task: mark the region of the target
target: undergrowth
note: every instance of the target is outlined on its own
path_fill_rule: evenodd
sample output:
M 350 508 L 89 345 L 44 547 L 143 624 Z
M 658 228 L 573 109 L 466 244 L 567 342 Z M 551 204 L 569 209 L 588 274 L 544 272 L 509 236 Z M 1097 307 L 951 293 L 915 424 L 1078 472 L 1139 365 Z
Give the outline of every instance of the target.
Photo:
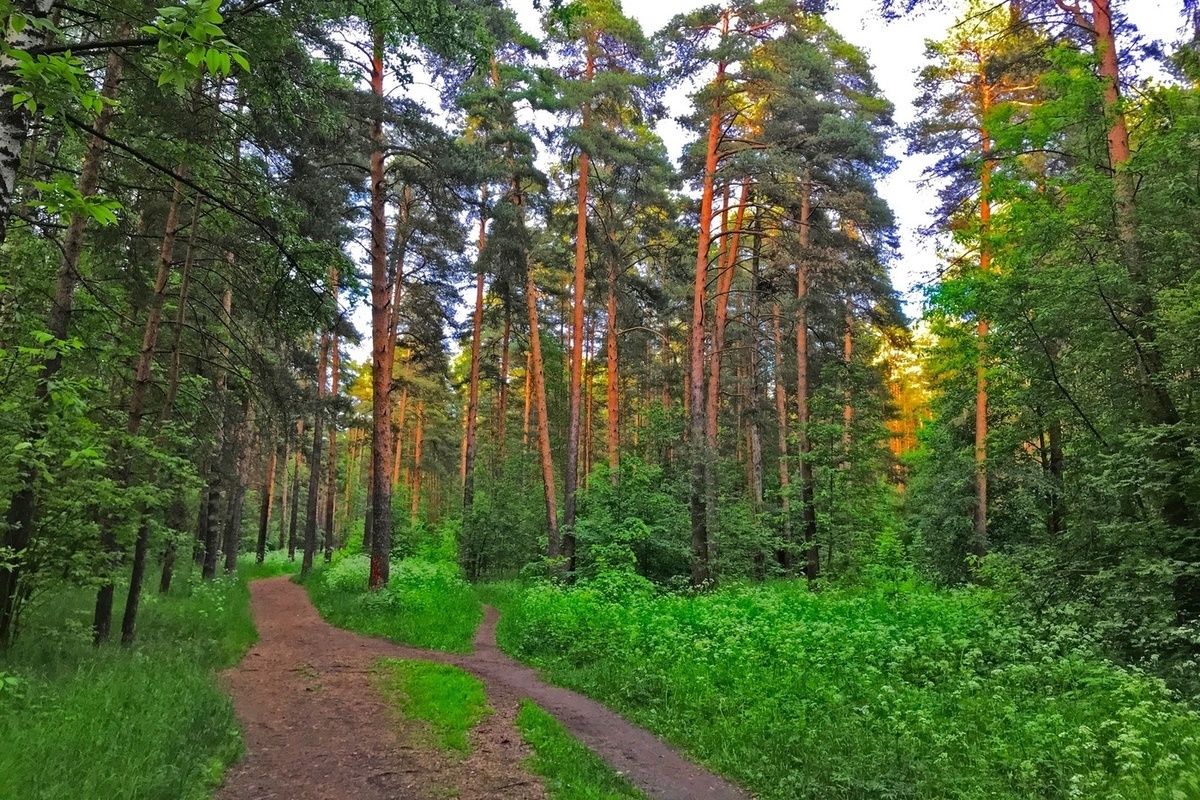
M 411 660 L 381 659 L 376 663 L 373 673 L 376 684 L 403 719 L 425 722 L 432 745 L 443 751 L 465 754 L 470 750 L 468 733 L 493 710 L 488 707 L 483 684 L 470 674 L 454 666 Z
M 301 580 L 319 612 L 331 624 L 368 635 L 384 637 L 404 644 L 453 652 L 469 652 L 482 615 L 479 602 L 470 586 L 461 578 L 457 567 L 452 563 L 428 561 L 414 558 L 392 563 L 388 587 L 379 591 L 367 591 L 370 559 L 362 555 L 340 557 L 336 553 L 332 564 L 319 566 Z
M 225 768 L 240 756 L 243 743 L 230 701 L 215 682 L 213 671 L 234 665 L 256 638 L 246 587 L 237 577 L 225 577 L 206 584 L 193 575 L 177 575 L 170 595 L 162 598 L 151 587 L 143 594 L 136 643 L 132 650 L 109 644 L 97 650 L 90 642 L 90 626 L 94 592 L 66 587 L 51 591 L 31 607 L 20 638 L 0 664 L 0 797 L 75 800 L 136 797 L 140 800 L 189 800 L 209 797 Z M 123 597 L 118 593 L 116 609 L 123 608 Z
M 1053 640 L 1029 633 L 988 591 L 933 591 L 910 585 L 856 591 L 829 589 L 816 593 L 795 582 L 737 586 L 701 596 L 659 596 L 637 576 L 618 574 L 573 589 L 539 583 L 517 598 L 509 586 L 487 592 L 506 607 L 499 626 L 500 646 L 546 671 L 551 679 L 597 698 L 766 798 L 872 798 L 1024 800 L 1031 798 L 1180 799 L 1200 797 L 1200 717 L 1176 701 L 1159 681 L 1101 661 L 1067 632 Z

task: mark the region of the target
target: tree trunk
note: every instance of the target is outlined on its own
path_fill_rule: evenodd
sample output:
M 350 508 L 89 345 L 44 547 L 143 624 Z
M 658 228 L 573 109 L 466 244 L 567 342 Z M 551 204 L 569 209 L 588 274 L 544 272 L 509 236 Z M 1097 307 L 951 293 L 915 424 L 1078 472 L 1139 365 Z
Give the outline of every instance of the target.
M 25 108 L 14 106 L 10 94 L 17 86 L 18 79 L 14 68 L 15 62 L 6 56 L 0 70 L 0 97 L 7 98 L 0 105 L 0 245 L 3 245 L 16 194 L 16 184 L 29 124 L 29 114 Z M 3 32 L 4 50 L 27 51 L 40 44 L 39 29 L 30 23 L 18 30 L 12 25 L 6 25 Z M 54 4 L 49 0 L 23 0 L 10 5 L 10 13 L 19 14 L 29 19 L 46 18 Z
M 277 466 L 277 452 L 274 437 L 272 437 L 262 485 L 262 495 L 260 504 L 259 527 L 256 551 L 256 563 L 260 564 L 264 562 L 274 494 L 275 475 Z
M 291 458 L 291 443 L 290 430 L 284 440 L 282 467 L 283 472 L 280 489 L 280 505 L 277 549 L 282 552 L 286 545 L 286 530 L 289 513 L 289 480 L 288 469 Z
M 570 354 L 570 377 L 568 434 L 564 459 L 564 498 L 562 542 L 567 574 L 573 577 L 575 570 L 575 525 L 581 414 L 587 233 L 589 156 L 586 150 L 581 149 L 578 167 L 575 256 L 573 289 L 572 342 Z M 587 59 L 584 80 L 591 82 L 594 66 L 593 35 L 589 32 L 586 38 Z M 582 128 L 588 127 L 589 109 L 584 106 Z
M 537 432 L 547 518 L 548 556 L 551 560 L 560 557 L 560 547 L 553 465 L 549 432 L 549 424 L 540 340 L 540 332 L 537 308 L 537 290 L 532 274 L 531 263 L 527 268 L 526 301 L 530 333 L 529 367 L 527 374 L 526 425 L 527 431 L 531 395 L 535 399 L 537 410 Z
M 393 446 L 393 460 L 391 468 L 390 478 L 393 488 L 400 484 L 400 468 L 402 457 L 403 443 L 406 421 L 408 397 L 408 385 L 406 381 L 402 387 Z
M 498 455 L 496 463 L 497 470 L 504 462 L 506 453 L 506 433 L 510 344 L 511 322 L 511 312 L 505 300 L 504 319 L 501 347 L 501 357 L 499 381 L 499 393 L 497 405 L 496 433 L 498 448 Z
M 975 465 L 975 498 L 972 551 L 975 556 L 982 558 L 988 553 L 987 442 L 988 422 L 987 418 L 988 396 L 985 349 L 989 326 L 988 320 L 981 315 L 977 322 L 977 346 L 974 466 Z M 990 190 L 992 163 L 989 156 L 992 144 L 986 125 L 981 125 L 980 131 L 982 159 L 979 208 L 980 222 L 980 271 L 985 274 L 990 271 L 991 253 L 988 238 L 991 211 Z M 981 68 L 979 78 L 981 118 L 985 122 L 990 112 L 992 91 L 985 69 Z
M 297 433 L 298 441 L 294 456 L 294 463 L 291 487 L 292 503 L 287 544 L 289 561 L 294 561 L 297 547 L 299 510 L 300 506 L 300 491 L 301 471 L 305 439 L 305 432 L 303 416 L 297 421 Z
M 414 442 L 414 451 L 411 493 L 410 520 L 415 524 L 419 511 L 422 473 L 421 467 L 423 439 L 425 405 L 423 401 L 418 401 L 417 408 L 417 418 Z
M 326 371 L 330 347 L 330 335 L 326 332 L 321 335 L 317 374 L 316 403 L 314 415 L 313 436 L 306 513 L 304 547 L 301 570 L 301 575 L 307 574 L 312 568 L 318 544 L 318 506 L 321 478 Z
M 162 315 L 163 304 L 173 262 L 174 246 L 179 224 L 179 208 L 182 201 L 183 183 L 177 178 L 174 184 L 163 236 L 160 247 L 158 268 L 148 311 L 129 404 L 127 433 L 131 439 L 139 434 L 145 410 L 145 404 L 151 381 L 154 356 Z M 148 520 L 143 519 L 139 526 L 135 546 L 131 580 L 122 622 L 122 645 L 129 645 L 133 641 L 148 548 L 150 529 Z M 93 630 L 95 643 L 99 644 L 107 640 L 110 631 L 113 594 L 113 583 L 110 575 L 101 587 L 97 598 Z M 125 453 L 120 484 L 123 489 L 128 489 L 132 479 L 132 453 Z M 101 535 L 107 550 L 113 549 L 113 535 L 110 531 Z M 181 165 L 177 170 L 178 177 L 186 175 L 186 167 Z
M 608 267 L 607 285 L 606 377 L 607 381 L 606 404 L 607 417 L 606 436 L 610 484 L 617 487 L 619 480 L 620 440 L 619 417 L 619 396 L 618 325 L 617 287 L 618 269 L 615 259 L 610 259 Z
M 479 389 L 479 364 L 483 313 L 485 278 L 481 270 L 477 276 L 472 334 L 470 379 L 469 384 L 462 482 L 463 482 L 463 520 L 466 521 L 472 507 L 474 498 L 474 475 L 476 452 L 476 435 Z M 482 255 L 486 240 L 486 218 L 481 210 L 478 248 Z M 481 209 L 486 206 L 486 189 L 481 193 L 483 196 Z
M 254 410 L 249 398 L 246 398 L 235 436 L 236 452 L 235 483 L 229 498 L 229 513 L 226 523 L 223 549 L 224 553 L 224 570 L 226 574 L 232 574 L 236 572 L 241 540 L 241 534 L 245 497 L 249 480 L 249 454 L 251 446 Z
M 780 325 L 781 309 L 776 303 L 773 307 L 774 354 L 775 356 L 774 391 L 777 419 L 777 433 L 779 453 L 778 466 L 782 523 L 781 539 L 782 546 L 777 554 L 780 567 L 789 573 L 794 565 L 791 549 L 791 517 L 788 460 L 788 420 L 786 406 L 786 387 L 783 378 L 783 364 L 784 356 Z
M 337 424 L 336 409 L 332 406 L 329 430 L 329 449 L 326 482 L 326 498 L 324 520 L 324 560 L 331 563 L 335 539 L 335 502 L 337 475 Z M 335 331 L 331 338 L 330 374 L 329 395 L 335 400 L 337 399 L 340 363 L 338 336 Z M 335 299 L 337 295 L 337 274 L 335 269 L 332 276 Z
M 816 542 L 817 524 L 815 505 L 815 491 L 809 430 L 808 288 L 809 274 L 809 248 L 811 201 L 811 172 L 806 170 L 802 185 L 799 233 L 801 252 L 797 270 L 798 287 L 797 296 L 797 366 L 798 380 L 797 403 L 798 414 L 799 470 L 805 551 L 805 576 L 811 583 L 819 576 L 819 553 Z
M 394 310 L 390 308 L 386 246 L 386 186 L 382 113 L 384 96 L 383 74 L 384 34 L 382 26 L 376 25 L 372 32 L 373 44 L 370 84 L 378 108 L 370 126 L 371 155 L 370 160 L 371 206 L 371 270 L 373 402 L 372 429 L 372 514 L 371 563 L 368 587 L 377 590 L 387 584 L 390 574 L 391 528 L 391 488 L 388 471 L 391 439 L 391 389 L 394 353 Z M 395 279 L 398 284 L 402 277 L 396 273 Z
M 691 539 L 691 585 L 698 590 L 710 579 L 706 486 L 708 464 L 713 455 L 708 451 L 705 433 L 704 382 L 704 317 L 711 231 L 714 185 L 722 119 L 718 98 L 716 107 L 710 116 L 700 210 L 697 259 L 694 280 L 689 350 L 688 410 L 691 471 L 690 499 Z M 714 84 L 719 86 L 724 78 L 726 64 L 720 63 Z M 728 11 L 723 17 L 723 33 L 728 32 Z

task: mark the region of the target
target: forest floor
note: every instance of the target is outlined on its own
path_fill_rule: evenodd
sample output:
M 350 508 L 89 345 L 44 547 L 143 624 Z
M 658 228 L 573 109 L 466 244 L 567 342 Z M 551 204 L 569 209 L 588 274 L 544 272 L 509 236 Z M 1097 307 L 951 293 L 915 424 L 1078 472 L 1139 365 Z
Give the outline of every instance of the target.
M 252 608 L 260 639 L 239 665 L 224 674 L 245 732 L 246 757 L 228 773 L 217 800 L 300 800 L 457 797 L 468 800 L 544 798 L 542 783 L 524 765 L 530 754 L 514 724 L 522 698 L 533 701 L 629 781 L 655 800 L 745 800 L 747 793 L 684 758 L 659 739 L 596 702 L 574 692 L 544 683 L 534 671 L 500 652 L 495 643 L 496 612 L 489 608 L 475 638 L 473 654 L 458 655 L 399 645 L 336 628 L 321 619 L 303 588 L 282 577 L 251 582 Z M 397 729 L 383 697 L 372 683 L 373 665 L 381 658 L 417 659 L 458 666 L 483 681 L 492 711 L 471 732 L 473 748 L 464 759 L 455 759 L 425 745 L 406 724 Z

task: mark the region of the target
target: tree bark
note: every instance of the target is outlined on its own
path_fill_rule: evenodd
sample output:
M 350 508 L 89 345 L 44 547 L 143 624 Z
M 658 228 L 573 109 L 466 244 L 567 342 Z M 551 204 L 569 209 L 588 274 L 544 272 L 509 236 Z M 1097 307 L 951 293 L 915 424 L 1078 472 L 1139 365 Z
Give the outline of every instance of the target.
M 331 415 L 329 429 L 329 448 L 326 481 L 326 500 L 324 512 L 324 560 L 331 563 L 335 540 L 335 504 L 337 473 L 337 426 L 336 407 L 331 407 Z M 335 330 L 331 337 L 330 374 L 329 394 L 335 401 L 337 397 L 340 363 L 338 336 Z M 337 298 L 337 272 L 332 270 L 333 296 Z
M 278 453 L 275 444 L 274 437 L 272 437 L 263 479 L 260 507 L 258 536 L 256 550 L 256 563 L 260 564 L 264 562 L 274 495 L 274 487 Z
M 606 437 L 610 484 L 615 487 L 619 482 L 620 444 L 619 411 L 619 372 L 617 283 L 618 267 L 615 258 L 611 258 L 608 266 L 607 287 L 606 374 L 607 385 L 606 400 Z
M 812 181 L 810 170 L 806 170 L 801 187 L 801 206 L 799 232 L 801 253 L 797 269 L 797 358 L 798 388 L 797 393 L 800 489 L 803 519 L 803 539 L 805 547 L 805 575 L 810 583 L 819 576 L 819 553 L 816 541 L 817 527 L 815 504 L 815 485 L 811 454 L 809 426 L 808 302 L 810 226 Z
M 411 489 L 410 521 L 416 523 L 419 511 L 422 474 L 421 468 L 425 409 L 424 401 L 418 401 L 417 408 L 417 419 L 415 432 L 413 466 Z
M 161 322 L 163 304 L 173 262 L 174 245 L 179 224 L 179 210 L 183 194 L 183 183 L 177 178 L 174 184 L 158 260 L 158 267 L 145 325 L 129 403 L 127 433 L 130 439 L 139 435 L 152 375 L 154 354 Z M 131 581 L 122 622 L 122 645 L 129 645 L 133 641 L 148 548 L 150 528 L 148 520 L 143 519 L 140 524 L 135 544 Z M 100 644 L 107 640 L 110 631 L 114 584 L 110 573 L 98 592 L 93 626 L 94 642 Z M 120 483 L 122 489 L 128 489 L 132 480 L 132 454 L 127 452 L 123 456 L 124 461 Z M 113 532 L 102 532 L 102 544 L 110 551 L 114 549 Z M 187 170 L 182 164 L 177 170 L 177 176 L 183 177 Z M 139 509 L 140 516 L 146 513 Z
M 474 476 L 476 453 L 476 433 L 479 391 L 479 364 L 482 328 L 485 280 L 484 272 L 480 271 L 477 276 L 471 347 L 471 364 L 469 384 L 462 481 L 463 485 L 463 518 L 465 522 L 473 505 L 474 495 Z M 481 255 L 486 242 L 486 217 L 481 210 L 481 214 L 478 247 Z M 486 205 L 486 189 L 481 192 L 482 198 L 482 210 Z
M 585 292 L 586 274 L 589 156 L 585 148 L 580 150 L 578 167 L 575 256 L 573 283 L 572 341 L 570 355 L 569 421 L 564 466 L 564 500 L 562 538 L 563 555 L 565 559 L 567 575 L 572 577 L 575 572 L 575 527 L 581 416 Z M 594 71 L 593 35 L 590 31 L 586 37 L 586 63 L 584 80 L 590 82 Z M 586 130 L 589 120 L 589 109 L 584 105 L 582 127 Z
M 305 435 L 304 421 L 302 416 L 297 422 L 297 444 L 294 456 L 294 463 L 291 487 L 292 504 L 289 523 L 289 528 L 287 544 L 289 561 L 294 561 L 297 547 L 300 500 L 300 476 L 304 451 Z
M 540 340 L 540 332 L 537 308 L 537 291 L 530 264 L 527 269 L 526 301 L 530 333 L 529 365 L 527 382 L 526 425 L 527 431 L 531 395 L 537 407 L 537 433 L 546 508 L 548 544 L 547 554 L 550 559 L 557 559 L 560 555 L 560 546 L 553 466 L 549 432 L 549 424 Z
M 321 335 L 318 361 L 316 395 L 316 405 L 314 413 L 313 438 L 310 467 L 306 514 L 304 545 L 301 570 L 301 575 L 307 574 L 312 568 L 318 544 L 318 505 L 322 471 L 323 428 L 324 420 L 326 370 L 328 363 L 330 344 L 330 336 L 328 332 Z
M 774 391 L 777 419 L 777 433 L 779 453 L 778 466 L 782 523 L 781 539 L 783 544 L 776 556 L 780 566 L 786 572 L 790 572 L 794 561 L 791 549 L 791 519 L 788 456 L 788 419 L 786 407 L 786 387 L 783 377 L 783 365 L 784 355 L 780 324 L 781 311 L 779 305 L 775 303 L 773 310 L 774 353 L 775 357 Z
M 368 587 L 376 591 L 386 585 L 390 575 L 391 529 L 392 518 L 389 473 L 391 434 L 391 390 L 394 354 L 394 311 L 390 306 L 385 239 L 386 231 L 386 186 L 382 113 L 384 98 L 383 73 L 384 35 L 382 27 L 377 25 L 373 31 L 373 52 L 370 81 L 372 93 L 379 107 L 371 122 L 370 137 L 372 150 L 370 160 L 371 200 L 371 268 L 373 403 L 372 432 L 372 514 L 371 563 Z M 402 277 L 397 273 L 394 278 L 398 283 Z
M 689 351 L 688 411 L 691 470 L 690 500 L 691 538 L 691 586 L 697 590 L 709 582 L 710 574 L 706 487 L 708 463 L 713 456 L 708 450 L 706 442 L 704 396 L 704 319 L 711 233 L 714 184 L 721 130 L 720 99 L 716 99 L 709 123 L 699 219 L 699 236 L 693 293 Z M 726 65 L 721 62 L 713 85 L 719 86 L 724 79 Z M 728 33 L 728 11 L 723 15 L 723 34 Z

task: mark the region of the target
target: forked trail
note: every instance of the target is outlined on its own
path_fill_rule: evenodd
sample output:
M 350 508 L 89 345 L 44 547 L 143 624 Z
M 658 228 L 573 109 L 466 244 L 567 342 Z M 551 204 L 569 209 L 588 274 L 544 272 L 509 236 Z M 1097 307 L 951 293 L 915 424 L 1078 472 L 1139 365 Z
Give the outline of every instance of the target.
M 400 798 L 544 798 L 540 782 L 521 767 L 528 753 L 513 723 L 520 698 L 528 698 L 559 719 L 567 729 L 654 800 L 747 800 L 747 793 L 684 758 L 658 738 L 583 695 L 544 683 L 534 670 L 504 655 L 495 645 L 496 611 L 488 608 L 470 655 L 456 655 L 399 645 L 336 628 L 320 618 L 303 588 L 282 577 L 251 582 L 252 608 L 260 639 L 239 665 L 224 674 L 245 732 L 246 757 L 229 772 L 217 800 L 394 800 Z M 494 712 L 474 730 L 472 754 L 461 763 L 397 740 L 387 707 L 371 684 L 371 664 L 380 657 L 429 660 L 459 666 L 483 680 Z

